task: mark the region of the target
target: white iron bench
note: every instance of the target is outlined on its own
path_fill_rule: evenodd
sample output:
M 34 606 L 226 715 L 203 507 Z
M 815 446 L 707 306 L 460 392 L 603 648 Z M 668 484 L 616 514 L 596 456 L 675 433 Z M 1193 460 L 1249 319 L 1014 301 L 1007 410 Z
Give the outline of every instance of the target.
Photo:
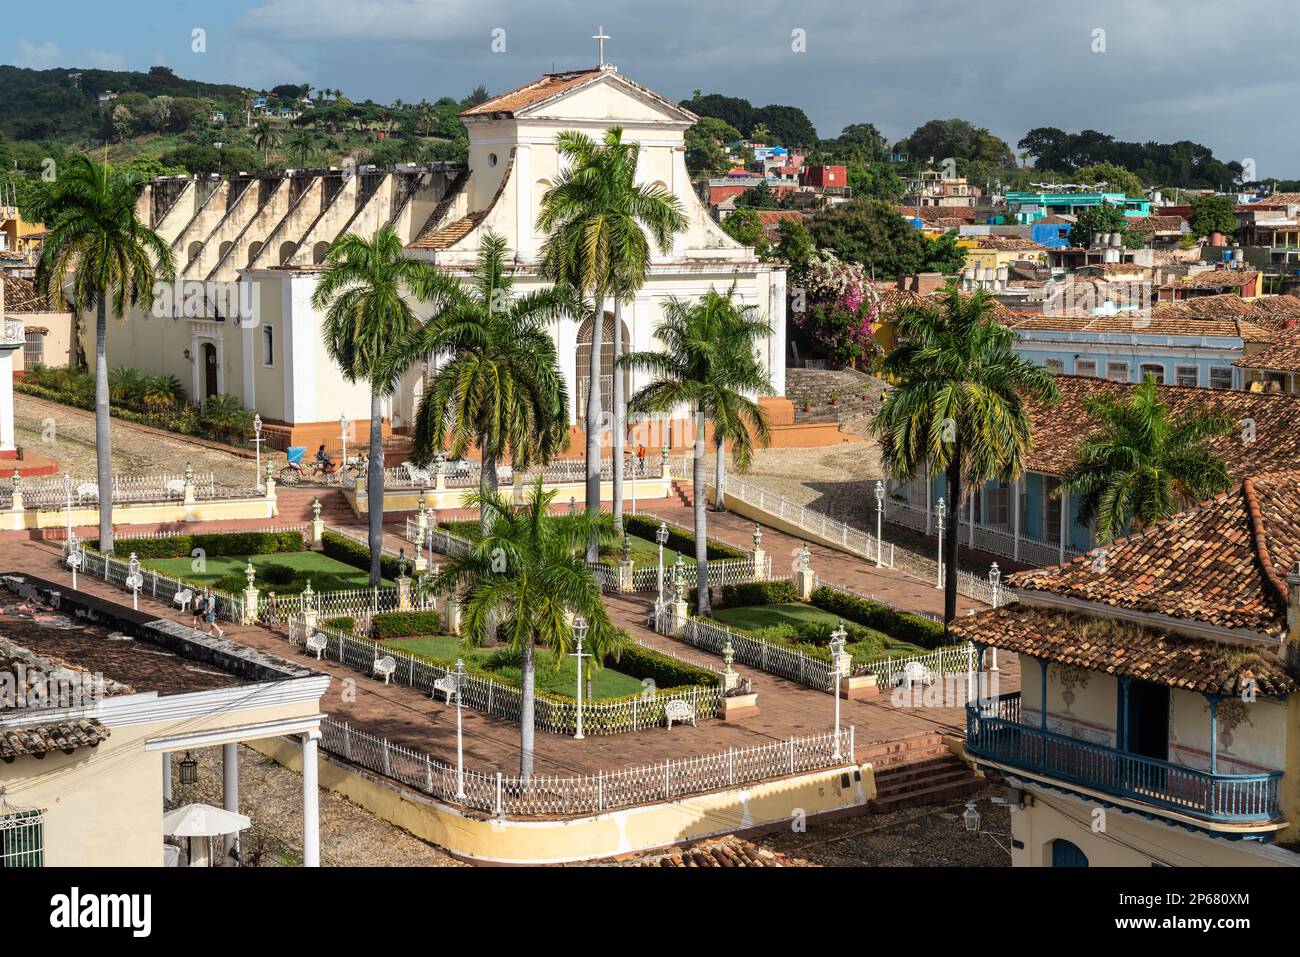
M 187 610 L 194 597 L 192 590 L 188 589 L 183 589 L 175 594 L 173 598 L 173 604 L 176 604 L 181 611 Z
M 671 700 L 665 706 L 665 715 L 668 729 L 671 729 L 673 722 L 684 723 L 688 721 L 697 728 L 695 711 L 688 702 L 681 700 Z
M 316 660 L 321 660 L 322 654 L 327 647 L 328 641 L 325 635 L 319 632 L 315 632 L 307 638 L 305 643 L 307 650 L 315 652 Z
M 375 661 L 373 668 L 376 677 L 383 677 L 385 685 L 389 684 L 391 678 L 396 670 L 396 660 L 390 655 L 385 655 Z
M 918 662 L 914 661 L 906 664 L 902 670 L 897 675 L 894 682 L 896 686 L 905 686 L 910 688 L 912 685 L 919 684 L 932 687 L 936 679 L 935 672 Z
M 436 696 L 439 691 L 443 692 L 445 696 L 445 701 L 449 706 L 452 695 L 459 695 L 458 681 L 456 675 L 449 673 L 443 677 L 435 680 L 433 684 L 433 691 L 431 696 L 436 702 Z
M 402 467 L 406 470 L 412 484 L 422 484 L 427 485 L 432 483 L 433 479 L 429 470 L 420 468 L 409 460 L 402 463 Z
M 165 487 L 166 493 L 169 498 L 173 496 L 183 498 L 185 490 L 185 483 L 184 479 L 173 479 L 167 481 Z
M 82 483 L 77 486 L 76 491 L 78 504 L 81 504 L 84 499 L 88 498 L 97 502 L 99 498 L 99 491 L 97 483 Z

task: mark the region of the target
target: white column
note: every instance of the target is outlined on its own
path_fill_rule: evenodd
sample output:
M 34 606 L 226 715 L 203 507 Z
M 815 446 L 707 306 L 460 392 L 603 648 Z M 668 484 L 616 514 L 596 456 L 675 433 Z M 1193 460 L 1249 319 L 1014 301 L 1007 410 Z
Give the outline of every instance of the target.
M 516 184 L 516 231 L 515 248 L 517 258 L 522 262 L 529 262 L 533 260 L 534 213 L 533 208 L 533 196 L 534 190 L 531 171 L 531 150 L 529 145 L 519 144 L 515 148 L 514 169 L 512 175 Z
M 223 809 L 235 813 L 239 813 L 238 774 L 238 745 L 234 743 L 223 744 L 222 755 L 223 783 Z M 239 837 L 238 833 L 224 835 L 224 852 L 221 866 L 231 866 L 233 862 L 229 853 L 238 846 Z
M 674 147 L 671 161 L 672 179 L 671 188 L 688 220 L 696 205 L 690 193 L 690 182 L 685 163 L 685 147 Z M 672 247 L 672 254 L 675 259 L 680 259 L 685 255 L 686 229 L 674 235 Z
M 933 496 L 933 477 L 930 471 L 930 462 L 927 460 L 925 464 L 926 490 L 926 518 L 925 533 L 927 537 L 932 533 L 933 512 L 934 504 L 932 500 Z
M 200 366 L 201 368 L 199 341 L 197 334 L 192 332 L 190 350 L 192 370 L 192 383 L 191 398 L 194 404 L 201 404 L 203 397 Z
M 303 867 L 319 867 L 319 810 L 317 754 L 320 734 L 317 730 L 302 735 L 301 744 L 303 790 Z
M 787 316 L 787 275 L 784 269 L 774 271 L 771 275 L 771 291 L 770 322 L 773 333 L 768 339 L 768 369 L 772 386 L 778 395 L 785 396 L 785 351 Z
M 15 440 L 12 381 L 13 369 L 13 350 L 7 349 L 0 352 L 0 451 L 12 451 L 16 449 Z
M 225 394 L 224 369 L 224 339 L 223 335 L 219 333 L 215 339 L 217 370 L 217 388 L 218 394 Z
M 974 547 L 976 518 L 975 503 L 975 487 L 968 492 L 968 519 L 969 523 L 968 538 L 968 545 L 973 548 Z M 980 488 L 982 499 L 982 485 Z
M 170 802 L 173 797 L 173 792 L 171 766 L 170 752 L 162 752 L 163 793 L 164 800 Z

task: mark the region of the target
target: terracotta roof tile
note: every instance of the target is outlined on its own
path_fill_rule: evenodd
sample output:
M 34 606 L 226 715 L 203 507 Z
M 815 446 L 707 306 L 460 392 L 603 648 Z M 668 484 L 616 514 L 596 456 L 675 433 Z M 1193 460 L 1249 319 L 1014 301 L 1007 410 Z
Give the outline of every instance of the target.
M 20 756 L 38 756 L 57 751 L 69 753 L 81 747 L 93 747 L 109 737 L 109 729 L 96 720 L 82 719 L 73 721 L 63 721 L 17 728 L 0 729 L 0 759 L 8 763 Z
M 439 250 L 447 249 L 462 239 L 480 223 L 485 216 L 485 212 L 469 214 L 441 227 L 421 235 L 408 248 Z
M 600 69 L 583 70 L 546 74 L 540 78 L 516 89 L 500 95 L 462 112 L 460 116 L 479 116 L 497 114 L 511 114 L 557 94 L 581 85 L 601 75 Z
M 1224 458 L 1234 478 L 1284 469 L 1300 468 L 1300 431 L 1293 424 L 1300 420 L 1300 396 L 1165 385 L 1157 388 L 1175 416 L 1190 409 L 1220 409 L 1239 421 L 1250 417 L 1256 426 L 1256 441 L 1242 444 L 1238 431 L 1211 441 L 1210 446 Z M 1061 393 L 1061 402 L 1050 406 L 1030 400 L 1027 404 L 1033 422 L 1033 447 L 1025 461 L 1025 468 L 1058 476 L 1073 460 L 1081 437 L 1096 428 L 1086 411 L 1087 399 L 1101 393 L 1127 397 L 1137 385 L 1091 377 L 1059 375 L 1055 378 Z
M 1281 637 L 1287 628 L 1287 588 L 1284 577 L 1300 558 L 1300 471 L 1288 470 L 1247 477 L 1235 489 L 1063 565 L 1027 571 L 1008 577 L 1011 588 L 1062 596 L 1101 605 Z
M 43 296 L 39 295 L 32 280 L 7 274 L 4 278 L 4 310 L 7 315 L 26 313 L 47 313 L 52 311 L 48 302 Z
M 757 846 L 750 842 L 733 836 L 703 841 L 687 846 L 632 859 L 621 863 L 625 866 L 642 867 L 699 868 L 766 868 L 800 866 L 810 866 L 805 863 Z
M 1235 360 L 1234 365 L 1242 368 L 1295 373 L 1300 371 L 1300 325 L 1278 335 L 1275 342 L 1260 352 Z
M 1061 664 L 1198 692 L 1237 695 L 1249 690 L 1269 696 L 1294 692 L 1298 684 L 1281 659 L 1270 651 L 1204 639 L 1196 639 L 1127 622 L 1017 603 L 952 622 L 951 631 L 959 638 Z
M 1160 288 L 1177 289 L 1226 289 L 1242 287 L 1259 275 L 1254 270 L 1221 269 L 1203 271 L 1194 275 L 1173 277 Z

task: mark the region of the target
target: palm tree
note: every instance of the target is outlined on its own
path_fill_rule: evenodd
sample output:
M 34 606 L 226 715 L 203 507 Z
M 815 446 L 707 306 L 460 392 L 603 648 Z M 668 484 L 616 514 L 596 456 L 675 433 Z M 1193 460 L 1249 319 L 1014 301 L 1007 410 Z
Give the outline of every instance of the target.
M 669 250 L 674 234 L 686 226 L 677 198 L 662 187 L 636 184 L 638 144 L 622 142 L 622 127 L 612 127 L 599 144 L 580 132 L 561 132 L 557 138 L 557 149 L 569 166 L 543 196 L 538 225 L 548 236 L 542 248 L 541 275 L 553 281 L 562 281 L 592 296 L 592 336 L 586 416 L 586 509 L 591 514 L 600 508 L 601 357 L 604 307 L 607 296 L 615 295 L 615 306 L 645 283 L 650 255 L 647 233 L 662 253 Z M 621 475 L 623 432 L 616 401 L 614 475 Z M 597 544 L 593 539 L 588 548 L 589 559 L 595 560 Z M 621 493 L 615 509 L 621 514 Z
M 266 120 L 259 120 L 253 127 L 252 135 L 255 146 L 264 151 L 264 162 L 269 159 L 269 151 L 279 145 L 282 137 L 281 131 Z
M 454 286 L 425 325 L 391 350 L 386 377 L 394 381 L 421 356 L 446 357 L 429 382 L 415 416 L 412 459 L 425 464 L 443 449 L 459 459 L 476 445 L 481 455 L 480 491 L 482 532 L 487 534 L 491 496 L 497 492 L 497 464 L 507 459 L 515 470 L 527 469 L 534 461 L 547 462 L 567 441 L 568 393 L 549 325 L 562 316 L 576 313 L 582 307 L 569 287 L 562 285 L 512 298 L 513 282 L 505 267 L 508 251 L 504 237 L 488 232 L 480 247 L 477 266 L 466 287 Z
M 316 135 L 308 129 L 298 129 L 291 134 L 287 141 L 287 149 L 290 155 L 296 158 L 300 166 L 306 166 L 316 143 Z
M 653 378 L 633 396 L 629 407 L 634 413 L 665 414 L 686 405 L 695 418 L 695 445 L 693 465 L 694 513 L 698 614 L 706 616 L 712 612 L 707 581 L 707 525 L 705 493 L 705 423 L 714 424 L 713 439 L 719 471 L 723 468 L 724 441 L 730 439 L 737 468 L 748 468 L 754 436 L 765 445 L 769 435 L 766 412 L 746 394 L 772 392 L 765 372 L 753 355 L 754 342 L 773 333 L 770 324 L 756 317 L 756 307 L 736 305 L 733 288 L 724 294 L 712 289 L 695 303 L 672 297 L 664 304 L 664 318 L 655 331 L 664 348 L 664 352 L 634 352 L 621 357 L 620 366 L 648 371 Z
M 496 635 L 520 653 L 522 680 L 520 724 L 520 776 L 527 779 L 533 775 L 536 646 L 548 647 L 558 666 L 571 647 L 571 615 L 583 615 L 589 626 L 587 648 L 593 652 L 593 660 L 618 651 L 621 637 L 608 618 L 599 587 L 582 553 L 590 536 L 609 542 L 614 536 L 611 518 L 605 514 L 548 515 L 556 491 L 543 491 L 540 475 L 517 506 L 497 494 L 470 493 L 465 501 L 472 507 L 480 507 L 488 516 L 487 530 L 464 554 L 448 556 L 439 572 L 428 579 L 429 587 L 458 594 L 463 608 L 462 631 L 466 644 L 479 645 L 487 641 L 495 622 Z
M 1077 522 L 1084 526 L 1096 520 L 1098 542 L 1106 544 L 1129 528 L 1140 529 L 1226 490 L 1232 481 L 1224 460 L 1210 448 L 1210 441 L 1235 429 L 1234 418 L 1220 409 L 1198 408 L 1174 417 L 1160 395 L 1154 379 L 1149 376 L 1126 399 L 1102 393 L 1089 398 L 1085 408 L 1098 427 L 1082 441 L 1075 461 L 1061 477 L 1062 485 L 1078 498 Z
M 333 241 L 325 257 L 326 268 L 312 297 L 313 308 L 325 311 L 324 334 L 327 352 L 349 382 L 368 381 L 371 391 L 371 408 L 367 481 L 369 547 L 371 552 L 370 585 L 379 585 L 383 535 L 384 470 L 382 436 L 382 399 L 392 392 L 396 380 L 388 359 L 394 345 L 420 327 L 409 299 L 438 302 L 448 291 L 449 279 L 428 264 L 405 258 L 401 236 L 389 225 L 378 229 L 371 240 L 348 232 Z
M 56 180 L 35 192 L 24 213 L 30 221 L 46 223 L 47 233 L 37 266 L 36 283 L 42 294 L 61 309 L 66 308 L 65 284 L 71 287 L 77 310 L 96 309 L 95 404 L 97 477 L 99 490 L 100 549 L 107 554 L 113 552 L 112 499 L 112 474 L 109 377 L 106 353 L 107 317 L 110 306 L 114 317 L 124 319 L 128 307 L 152 308 L 155 284 L 174 281 L 174 267 L 169 245 L 138 218 L 136 204 L 146 181 L 133 172 L 115 172 L 106 164 L 101 166 L 80 153 L 65 164 Z
M 951 283 L 937 305 L 917 305 L 900 310 L 894 322 L 901 342 L 882 362 L 882 374 L 895 382 L 870 427 L 882 446 L 882 460 L 891 477 L 907 480 L 923 470 L 927 476 L 945 472 L 952 523 L 945 544 L 945 623 L 955 618 L 959 513 L 963 483 L 978 484 L 993 478 L 1016 479 L 1023 471 L 1023 457 L 1031 447 L 1031 425 L 1026 398 L 1055 403 L 1060 394 L 1050 373 L 1015 354 L 1016 333 L 995 320 L 990 299 L 980 291 L 964 297 Z

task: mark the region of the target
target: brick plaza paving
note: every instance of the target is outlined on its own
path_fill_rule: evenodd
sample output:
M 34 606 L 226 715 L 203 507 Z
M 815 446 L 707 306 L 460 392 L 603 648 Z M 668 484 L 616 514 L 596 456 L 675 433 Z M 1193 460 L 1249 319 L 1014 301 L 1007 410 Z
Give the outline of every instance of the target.
M 679 726 L 577 740 L 539 731 L 536 735 L 535 770 L 537 774 L 582 774 L 766 744 L 796 736 L 824 734 L 833 730 L 833 697 L 754 669 L 736 666 L 758 693 L 758 715 L 731 722 L 705 718 L 697 727 Z M 388 685 L 346 667 L 297 652 L 289 646 L 284 633 L 261 627 L 223 623 L 227 638 L 316 668 L 334 678 L 321 706 L 333 718 L 452 763 L 455 757 L 455 709 L 412 688 Z M 920 732 L 964 733 L 965 722 L 962 707 L 895 708 L 885 693 L 861 701 L 841 701 L 843 725 L 855 725 L 858 746 Z M 466 767 L 475 770 L 513 772 L 518 769 L 518 725 L 466 708 L 462 712 Z M 0 541 L 0 572 L 20 571 L 70 586 L 70 575 L 60 562 L 59 544 L 8 537 Z M 643 628 L 649 596 L 620 596 L 607 599 L 614 620 L 650 645 L 673 649 L 689 657 L 718 665 L 719 659 Z M 84 575 L 78 578 L 81 590 L 130 606 L 128 593 Z M 998 692 L 1005 693 L 1020 687 L 1015 660 L 1003 655 Z M 140 607 L 161 617 L 189 622 L 175 607 L 141 596 Z

